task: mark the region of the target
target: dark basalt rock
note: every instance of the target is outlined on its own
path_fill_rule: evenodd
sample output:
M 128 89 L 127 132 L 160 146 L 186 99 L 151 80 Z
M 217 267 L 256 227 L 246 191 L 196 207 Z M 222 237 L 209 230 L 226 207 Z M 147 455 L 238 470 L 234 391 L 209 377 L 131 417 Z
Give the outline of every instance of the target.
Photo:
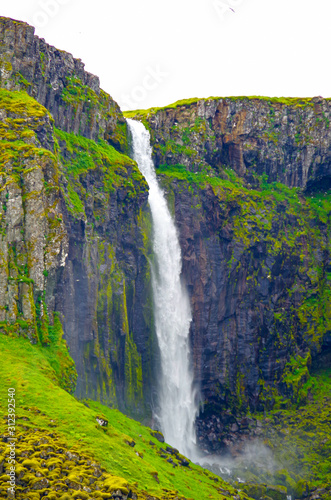
M 197 420 L 198 436 L 203 446 L 213 451 L 229 447 L 236 435 L 245 436 L 253 423 L 241 419 L 248 409 L 261 410 L 271 408 L 279 395 L 296 402 L 309 375 L 310 364 L 329 363 L 331 322 L 328 295 L 331 268 L 329 231 L 330 213 L 309 205 L 307 196 L 330 188 L 331 148 L 331 101 L 319 98 L 284 102 L 270 99 L 222 98 L 202 100 L 152 112 L 144 117 L 150 127 L 155 161 L 168 194 L 178 228 L 183 260 L 182 276 L 190 295 L 193 319 L 190 335 L 195 378 L 204 402 L 204 411 Z M 157 357 L 148 259 L 151 249 L 144 248 L 149 235 L 141 219 L 148 218 L 147 187 L 128 158 L 122 163 L 121 180 L 105 190 L 103 165 L 99 164 L 68 180 L 65 165 L 76 159 L 62 136 L 58 136 L 61 162 L 50 155 L 39 155 L 40 147 L 55 154 L 54 124 L 49 114 L 35 118 L 34 123 L 23 113 L 14 115 L 33 129 L 36 150 L 32 159 L 19 158 L 19 183 L 15 174 L 0 193 L 7 239 L 3 241 L 6 266 L 0 269 L 0 320 L 13 325 L 20 314 L 29 322 L 27 336 L 36 343 L 35 302 L 39 308 L 39 323 L 45 306 L 52 322 L 53 310 L 59 313 L 66 339 L 78 373 L 76 396 L 97 399 L 143 418 L 155 388 Z M 94 140 L 103 139 L 120 151 L 127 151 L 126 124 L 118 106 L 99 86 L 98 78 L 86 72 L 83 63 L 35 36 L 32 26 L 0 17 L 0 87 L 12 90 L 24 90 L 49 110 L 60 130 Z M 204 184 L 161 175 L 168 167 L 178 165 L 193 176 L 198 172 L 207 172 Z M 261 199 L 261 191 L 267 180 L 302 189 L 294 202 L 269 185 L 269 192 Z M 29 275 L 16 284 L 18 269 L 29 263 Z M 230 182 L 222 186 L 208 183 L 208 174 Z M 231 185 L 231 176 L 224 167 L 231 168 L 243 182 Z M 70 189 L 73 200 L 80 198 L 82 206 L 70 207 Z M 299 374 L 297 383 L 288 379 L 296 369 Z M 13 175 L 10 160 L 5 166 L 6 175 Z M 11 113 L 3 113 L 2 120 L 13 119 Z M 15 252 L 22 256 L 22 263 L 15 262 Z
M 164 437 L 162 433 L 158 431 L 153 431 L 152 430 L 151 435 L 155 438 L 160 442 L 163 443 L 165 442 Z
M 100 137 L 124 152 L 128 150 L 126 134 L 126 122 L 116 102 L 100 88 L 100 83 L 98 77 L 84 70 L 84 64 L 80 59 L 76 59 L 70 54 L 47 44 L 44 40 L 34 35 L 35 28 L 27 24 L 0 16 L 0 67 L 1 71 L 0 86 L 9 90 L 24 90 L 50 111 L 55 121 L 55 126 L 67 132 L 71 132 L 96 140 Z
M 99 78 L 84 71 L 84 64 L 70 54 L 56 49 L 34 35 L 34 28 L 24 23 L 0 17 L 0 71 L 2 138 L 13 142 L 13 135 L 5 135 L 15 122 L 15 133 L 30 154 L 17 154 L 15 142 L 9 143 L 8 149 L 14 155 L 2 161 L 1 192 L 0 199 L 3 261 L 0 267 L 0 317 L 2 329 L 16 328 L 17 334 L 28 336 L 33 343 L 49 344 L 48 329 L 54 322 L 53 311 L 58 313 L 57 327 L 62 329 L 78 374 L 76 393 L 78 397 L 95 399 L 142 418 L 146 417 L 155 379 L 153 364 L 155 345 L 148 256 L 141 220 L 150 217 L 147 206 L 148 188 L 132 160 L 117 151 L 127 151 L 126 122 L 118 106 L 111 97 L 99 88 Z M 116 148 L 117 152 L 109 149 L 109 155 L 116 154 L 121 164 L 100 156 L 76 176 L 67 171 L 67 166 L 79 160 L 68 144 L 72 140 L 84 140 L 84 137 L 96 141 L 103 139 Z M 74 389 L 74 368 L 71 360 L 59 380 L 63 387 L 70 391 Z M 54 126 L 70 135 L 55 135 Z M 32 98 L 23 93 L 9 91 L 25 90 Z M 5 270 L 14 267 L 11 277 Z M 90 158 L 92 153 L 87 149 L 86 156 Z M 23 273 L 23 279 L 16 278 Z
M 220 176 L 224 166 L 232 168 L 240 177 L 244 177 L 252 185 L 256 184 L 253 174 L 267 174 L 269 182 L 281 182 L 291 187 L 300 187 L 310 192 L 329 189 L 331 173 L 331 129 L 329 125 L 331 117 L 331 101 L 320 97 L 307 99 L 241 98 L 221 98 L 203 99 L 153 111 L 142 118 L 146 120 L 151 129 L 154 157 L 156 165 L 183 165 L 191 171 L 201 170 L 204 166 L 211 167 Z

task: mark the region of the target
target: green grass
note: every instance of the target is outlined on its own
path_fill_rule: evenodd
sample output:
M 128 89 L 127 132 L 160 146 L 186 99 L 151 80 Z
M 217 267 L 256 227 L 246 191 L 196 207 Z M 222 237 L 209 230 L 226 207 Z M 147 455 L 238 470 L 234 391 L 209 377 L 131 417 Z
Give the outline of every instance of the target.
M 106 191 L 114 191 L 115 187 L 121 185 L 133 188 L 133 181 L 138 181 L 145 185 L 146 183 L 134 161 L 127 156 L 117 151 L 114 147 L 103 140 L 96 142 L 81 136 L 55 129 L 55 135 L 58 141 L 65 143 L 66 157 L 61 154 L 61 159 L 66 171 L 67 175 L 77 179 L 81 174 L 85 174 L 90 170 L 94 170 L 99 169 L 102 177 L 104 186 Z M 131 177 L 128 178 L 128 167 L 131 171 Z
M 20 170 L 21 158 L 37 157 L 45 155 L 54 159 L 54 155 L 49 151 L 40 147 L 36 147 L 31 141 L 32 137 L 37 139 L 35 130 L 39 127 L 42 122 L 44 117 L 51 121 L 53 120 L 46 109 L 36 101 L 28 95 L 25 91 L 15 92 L 8 91 L 4 89 L 0 89 L 0 108 L 6 112 L 6 116 L 1 120 L 0 127 L 0 159 L 1 169 L 7 162 L 11 161 L 13 166 L 13 170 Z
M 74 189 L 72 185 L 73 184 L 68 183 L 67 189 L 68 193 L 68 198 L 66 198 L 66 201 L 68 201 L 67 205 L 71 212 L 76 215 L 79 216 L 85 215 L 85 207 L 76 191 Z
M 65 142 L 66 148 L 69 155 L 74 157 L 72 161 L 64 162 L 67 166 L 67 172 L 76 175 L 84 173 L 105 161 L 114 169 L 123 167 L 123 169 L 118 172 L 125 173 L 124 167 L 129 164 L 133 166 L 134 162 L 129 157 L 119 152 L 112 146 L 105 141 L 101 140 L 96 142 L 79 135 L 65 132 L 59 129 L 55 129 L 55 135 L 58 140 Z
M 73 393 L 75 389 L 77 375 L 74 363 L 69 354 L 67 344 L 63 339 L 63 332 L 62 325 L 60 321 L 58 313 L 53 313 L 53 325 L 48 325 L 48 331 L 49 345 L 43 348 L 39 347 L 40 352 L 45 356 L 55 373 L 57 381 L 60 387 L 71 393 Z
M 147 189 L 147 183 L 132 159 L 116 150 L 113 146 L 100 139 L 96 142 L 81 136 L 55 129 L 55 137 L 60 146 L 59 157 L 64 169 L 64 173 L 68 181 L 67 188 L 64 192 L 67 207 L 74 217 L 81 217 L 85 212 L 85 205 L 87 193 L 81 182 L 86 180 L 86 173 L 91 173 L 91 185 L 90 189 L 94 189 L 98 194 L 103 193 L 107 194 L 102 199 L 106 211 L 109 193 L 113 193 L 119 187 L 126 191 L 127 200 L 137 197 L 142 192 Z M 95 213 L 96 217 L 105 216 Z
M 76 104 L 80 102 L 86 102 L 91 107 L 98 102 L 98 97 L 96 93 L 89 87 L 83 84 L 81 80 L 76 77 L 72 76 L 70 77 L 66 77 L 66 86 L 63 88 L 61 96 L 64 102 L 71 104 Z
M 251 415 L 259 422 L 255 436 L 257 443 L 266 446 L 273 459 L 273 466 L 265 469 L 248 462 L 242 460 L 238 462 L 233 472 L 234 477 L 243 477 L 248 483 L 241 486 L 247 493 L 255 498 L 259 498 L 264 495 L 255 496 L 256 492 L 261 491 L 261 483 L 282 486 L 287 488 L 287 493 L 297 500 L 309 496 L 303 494 L 307 487 L 311 494 L 316 488 L 320 490 L 320 500 L 330 500 L 331 490 L 331 439 L 330 434 L 331 412 L 331 368 L 313 371 L 311 376 L 307 369 L 310 359 L 309 355 L 305 358 L 293 356 L 287 366 L 288 373 L 285 378 L 292 383 L 298 383 L 304 374 L 309 377 L 305 384 L 309 391 L 309 398 L 304 404 L 299 400 L 286 409 L 278 408 L 264 413 L 264 417 L 259 413 Z
M 34 99 L 28 95 L 25 91 L 9 91 L 4 89 L 0 89 L 0 108 L 4 109 L 9 113 L 17 115 L 23 115 L 34 118 L 37 117 L 42 117 L 48 114 L 51 116 L 45 107 L 40 104 Z
M 182 106 L 188 106 L 192 104 L 196 103 L 200 100 L 204 100 L 203 99 L 197 98 L 193 98 L 189 99 L 179 100 L 176 102 L 163 107 L 154 107 L 147 109 L 132 110 L 123 112 L 123 115 L 127 118 L 133 118 L 138 115 L 142 116 L 146 115 L 153 114 L 161 110 L 169 109 L 173 109 Z
M 52 366 L 52 355 L 46 351 L 49 348 L 31 344 L 28 339 L 0 335 L 0 348 L 2 355 L 2 367 L 0 377 L 0 411 L 3 417 L 7 410 L 7 389 L 13 386 L 16 390 L 16 414 L 18 419 L 29 418 L 23 425 L 48 432 L 50 423 L 54 432 L 66 441 L 68 447 L 90 455 L 115 476 L 121 477 L 131 485 L 152 495 L 161 496 L 171 496 L 171 492 L 179 491 L 179 495 L 198 500 L 202 498 L 225 498 L 234 494 L 235 490 L 220 480 L 215 483 L 213 474 L 192 464 L 188 467 L 174 467 L 158 454 L 159 449 L 166 446 L 151 436 L 150 429 L 114 410 L 108 408 L 98 403 L 89 401 L 87 407 L 58 386 L 56 370 Z M 95 416 L 100 416 L 109 421 L 109 426 L 105 429 L 96 424 Z M 228 491 L 228 495 L 222 496 L 217 490 L 221 487 Z M 128 445 L 133 440 L 137 444 L 133 447 Z M 4 432 L 3 418 L 0 431 Z M 59 335 L 54 333 L 53 342 Z
M 173 109 L 180 107 L 187 107 L 200 101 L 220 100 L 223 99 L 235 101 L 244 100 L 250 100 L 263 101 L 272 104 L 279 104 L 298 107 L 313 106 L 312 98 L 277 97 L 259 96 L 228 96 L 220 97 L 212 96 L 207 98 L 194 98 L 179 100 L 171 104 L 161 107 L 154 107 L 147 109 L 132 110 L 123 112 L 124 116 L 127 118 L 142 117 L 157 113 L 162 110 Z
M 215 188 L 220 187 L 233 189 L 238 188 L 242 189 L 247 192 L 249 191 L 244 188 L 244 180 L 238 177 L 232 169 L 225 169 L 224 172 L 226 178 L 221 178 L 217 176 L 212 168 L 207 169 L 204 166 L 202 170 L 194 172 L 187 170 L 186 166 L 179 164 L 175 165 L 161 165 L 157 167 L 157 173 L 165 176 L 171 179 L 182 181 L 184 181 L 191 185 L 194 185 L 200 188 L 204 188 L 208 185 L 215 187 Z
M 328 223 L 330 218 L 331 210 L 331 190 L 323 193 L 316 193 L 306 198 L 307 202 L 318 216 L 324 223 Z

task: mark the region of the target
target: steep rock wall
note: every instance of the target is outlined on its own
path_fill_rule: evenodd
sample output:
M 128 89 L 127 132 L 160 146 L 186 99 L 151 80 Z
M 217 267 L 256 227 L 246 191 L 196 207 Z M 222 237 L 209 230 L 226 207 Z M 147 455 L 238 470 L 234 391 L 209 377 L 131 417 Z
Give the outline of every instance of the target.
M 50 111 L 57 127 L 67 132 L 72 132 L 94 140 L 101 138 L 107 141 L 123 152 L 127 151 L 126 122 L 116 102 L 105 92 L 100 87 L 98 77 L 85 71 L 83 62 L 79 59 L 75 59 L 72 55 L 47 44 L 44 40 L 34 35 L 35 28 L 23 22 L 16 21 L 8 18 L 0 17 L 0 86 L 9 90 L 24 90 Z
M 330 187 L 331 163 L 331 100 L 318 97 L 310 99 L 233 97 L 235 98 L 217 98 L 183 101 L 169 107 L 152 109 L 137 115 L 148 124 L 153 137 L 155 161 L 157 165 L 185 165 L 189 171 L 195 172 L 210 167 L 220 175 L 224 167 L 230 167 L 240 176 L 246 178 L 249 183 L 254 184 L 254 174 L 267 174 L 269 182 L 277 181 L 292 187 L 311 189 L 315 186 Z
M 144 120 L 151 132 L 155 162 L 178 225 L 183 257 L 183 277 L 190 292 L 193 315 L 191 338 L 195 373 L 201 389 L 203 410 L 198 421 L 198 437 L 204 448 L 216 451 L 229 446 L 229 426 L 236 422 L 232 415 L 244 414 L 248 409 L 259 410 L 306 400 L 309 394 L 309 370 L 328 358 L 331 326 L 330 291 L 331 280 L 330 237 L 331 198 L 330 187 L 330 132 L 328 122 L 330 107 L 328 100 L 314 99 L 285 104 L 272 100 L 227 98 L 182 103 L 168 108 L 138 113 L 137 118 Z M 275 125 L 277 133 L 277 142 L 271 131 Z
M 148 256 L 151 251 L 148 241 L 150 222 L 147 206 L 148 188 L 135 163 L 121 152 L 127 151 L 126 122 L 116 103 L 100 89 L 98 78 L 84 71 L 84 65 L 69 54 L 50 46 L 34 35 L 34 28 L 24 23 L 0 17 L 0 106 L 1 120 L 0 133 L 1 199 L 0 326 L 3 333 L 11 335 L 25 335 L 51 352 L 54 341 L 63 332 L 76 366 L 78 376 L 76 394 L 82 398 L 88 397 L 99 400 L 142 418 L 148 414 L 153 391 L 155 348 Z M 64 356 L 62 375 L 72 370 L 72 362 Z M 66 388 L 73 389 L 74 379 L 73 375 Z

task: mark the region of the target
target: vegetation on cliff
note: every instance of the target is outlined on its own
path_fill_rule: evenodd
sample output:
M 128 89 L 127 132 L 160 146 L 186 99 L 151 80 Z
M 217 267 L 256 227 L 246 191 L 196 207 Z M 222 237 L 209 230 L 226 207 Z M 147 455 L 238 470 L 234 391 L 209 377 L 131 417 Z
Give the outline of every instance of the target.
M 218 97 L 212 96 L 208 98 L 198 98 L 182 99 L 163 107 L 154 107 L 147 109 L 142 109 L 126 111 L 124 112 L 124 116 L 128 118 L 135 118 L 141 120 L 160 111 L 165 111 L 169 109 L 175 109 L 181 107 L 188 107 L 201 101 L 204 102 L 211 100 L 229 99 L 235 101 L 249 100 L 264 101 L 271 104 L 281 104 L 299 106 L 303 106 L 312 105 L 314 99 L 310 98 L 302 98 L 280 97 L 256 96 L 234 96 Z
M 191 208 L 201 220 L 202 193 L 211 188 L 218 206 L 216 231 L 220 239 L 225 236 L 232 242 L 228 249 L 227 270 L 228 277 L 234 285 L 240 280 L 241 268 L 245 265 L 245 281 L 246 293 L 250 294 L 266 287 L 270 294 L 278 287 L 279 278 L 284 282 L 276 303 L 270 305 L 272 316 L 267 337 L 258 332 L 257 340 L 259 348 L 259 364 L 261 371 L 261 391 L 259 397 L 264 409 L 297 401 L 306 401 L 309 384 L 309 371 L 311 357 L 321 352 L 324 336 L 331 328 L 330 290 L 331 278 L 329 268 L 331 193 L 317 193 L 306 196 L 295 188 L 291 189 L 279 183 L 267 183 L 265 176 L 255 178 L 258 189 L 250 187 L 231 170 L 224 170 L 223 179 L 214 175 L 210 171 L 191 173 L 182 165 L 169 166 L 163 165 L 158 170 L 168 192 L 174 191 L 177 200 L 183 192 L 190 193 Z M 286 353 L 285 358 L 276 360 L 272 379 L 266 381 L 261 367 L 274 349 Z M 247 406 L 248 401 L 243 382 L 233 389 L 237 392 L 233 408 Z M 263 245 L 263 255 L 261 261 L 253 260 L 247 263 L 247 257 L 257 245 Z M 294 262 L 296 269 L 285 283 L 282 269 L 286 268 L 288 258 Z M 295 301 L 289 314 L 288 303 Z
M 243 494 L 191 463 L 151 435 L 150 430 L 108 407 L 117 407 L 142 419 L 150 417 L 154 391 L 157 348 L 155 340 L 149 266 L 151 222 L 147 208 L 147 184 L 129 156 L 126 121 L 114 100 L 99 88 L 98 78 L 86 72 L 82 62 L 34 37 L 33 27 L 0 17 L 0 343 L 2 370 L 0 377 L 1 433 L 6 430 L 6 391 L 10 385 L 16 388 L 18 427 L 18 498 L 149 498 L 246 498 Z M 278 487 L 242 486 L 252 498 L 283 499 L 287 495 L 328 499 L 330 476 L 329 444 L 331 295 L 330 226 L 331 207 L 330 176 L 331 111 L 329 99 L 233 97 L 183 100 L 164 108 L 125 113 L 142 120 L 150 130 L 157 170 L 179 228 L 183 257 L 183 274 L 193 301 L 192 348 L 197 379 L 201 381 L 204 409 L 197 422 L 200 446 L 214 452 L 229 450 L 240 435 L 250 434 L 244 416 L 253 411 L 258 435 L 274 453 L 281 466 L 269 477 L 250 470 L 250 482 L 266 481 Z M 5 494 L 4 458 L 6 440 L 3 436 L 0 452 L 1 494 Z M 110 422 L 106 428 L 97 424 L 96 416 Z M 315 374 L 316 365 L 325 370 Z
M 103 191 L 105 195 L 120 188 L 123 192 L 123 196 L 129 201 L 143 195 L 147 188 L 147 183 L 132 160 L 119 152 L 105 141 L 101 139 L 97 142 L 91 140 L 75 134 L 69 134 L 56 128 L 55 135 L 60 145 L 60 154 L 61 162 L 64 168 L 64 173 L 68 181 L 68 197 L 66 197 L 67 206 L 73 215 L 86 216 L 84 208 L 86 198 L 88 194 L 83 186 L 87 174 L 93 172 L 97 173 L 99 182 L 103 185 Z M 110 202 L 106 197 L 103 201 L 104 210 L 100 209 L 94 213 L 95 223 L 97 226 L 105 223 L 105 215 L 104 211 Z
M 184 263 L 184 275 L 195 304 L 200 303 L 194 318 L 193 350 L 204 349 L 204 366 L 200 373 L 204 397 L 204 409 L 198 420 L 198 437 L 203 446 L 211 451 L 240 453 L 250 432 L 272 449 L 277 462 L 273 470 L 265 474 L 256 465 L 248 472 L 246 463 L 232 474 L 257 484 L 243 487 L 250 496 L 258 499 L 268 495 L 267 488 L 256 483 L 283 485 L 294 498 L 329 498 L 329 463 L 325 459 L 323 448 L 329 437 L 329 370 L 317 376 L 312 367 L 328 367 L 331 323 L 330 227 L 331 199 L 327 157 L 318 160 L 323 166 L 318 174 L 310 164 L 309 176 L 294 179 L 282 175 L 287 167 L 280 154 L 276 160 L 268 153 L 279 144 L 290 149 L 311 146 L 320 151 L 318 141 L 322 135 L 329 142 L 329 115 L 320 110 L 328 107 L 328 100 L 298 99 L 217 98 L 216 99 L 181 101 L 169 107 L 144 111 L 130 112 L 130 116 L 144 121 L 150 130 L 157 170 L 180 229 Z M 291 116 L 292 123 L 301 123 L 300 130 L 288 129 L 294 140 L 285 146 L 276 122 Z M 247 162 L 249 142 L 256 147 L 258 140 L 261 151 L 258 156 L 268 158 L 265 163 Z M 254 430 L 249 431 L 245 416 L 249 410 L 264 412 L 265 420 L 258 413 L 251 419 Z M 253 109 L 256 123 L 263 123 L 263 133 L 253 128 L 250 114 Z M 198 329 L 208 330 L 208 347 L 204 347 L 204 338 Z M 201 322 L 202 310 L 209 317 L 206 323 Z M 282 178 L 291 185 L 274 180 Z M 215 112 L 214 101 L 220 105 Z M 300 171 L 299 161 L 295 161 L 296 167 Z M 309 119 L 315 129 L 308 126 Z

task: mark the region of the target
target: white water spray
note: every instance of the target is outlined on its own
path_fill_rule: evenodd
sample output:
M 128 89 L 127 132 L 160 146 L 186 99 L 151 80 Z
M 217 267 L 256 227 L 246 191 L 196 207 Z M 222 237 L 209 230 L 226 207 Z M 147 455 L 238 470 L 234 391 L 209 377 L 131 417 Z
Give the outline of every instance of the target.
M 149 203 L 152 215 L 153 225 L 153 243 L 155 258 L 155 264 L 152 268 L 152 279 L 156 330 L 161 356 L 160 413 L 158 417 L 166 442 L 177 448 L 180 452 L 193 459 L 197 456 L 194 424 L 198 409 L 193 388 L 193 375 L 190 365 L 189 333 L 191 318 L 190 304 L 187 293 L 180 280 L 182 264 L 180 248 L 177 231 L 171 216 L 163 193 L 158 184 L 152 158 L 149 133 L 142 123 L 132 120 L 127 120 L 133 139 L 133 148 L 134 158 L 137 163 L 149 186 Z

